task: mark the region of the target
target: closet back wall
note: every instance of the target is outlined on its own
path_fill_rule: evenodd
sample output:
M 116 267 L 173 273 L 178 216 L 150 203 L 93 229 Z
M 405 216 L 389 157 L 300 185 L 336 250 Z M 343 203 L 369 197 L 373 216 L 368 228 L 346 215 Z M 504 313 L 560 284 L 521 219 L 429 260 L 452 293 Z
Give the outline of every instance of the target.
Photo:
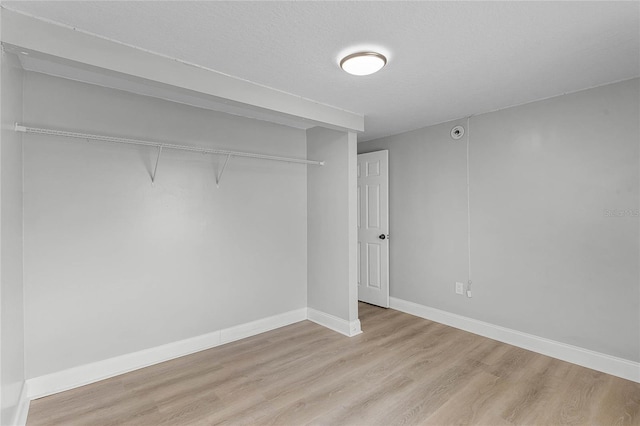
M 154 148 L 104 143 L 36 135 L 24 135 L 24 249 L 26 378 L 34 377 L 184 339 L 285 312 L 306 307 L 307 254 L 306 167 L 301 165 L 252 159 L 232 158 L 217 189 L 214 179 L 225 158 L 164 149 L 153 186 L 150 179 L 157 153 Z M 30 72 L 24 76 L 24 123 L 33 126 L 306 158 L 306 131 Z

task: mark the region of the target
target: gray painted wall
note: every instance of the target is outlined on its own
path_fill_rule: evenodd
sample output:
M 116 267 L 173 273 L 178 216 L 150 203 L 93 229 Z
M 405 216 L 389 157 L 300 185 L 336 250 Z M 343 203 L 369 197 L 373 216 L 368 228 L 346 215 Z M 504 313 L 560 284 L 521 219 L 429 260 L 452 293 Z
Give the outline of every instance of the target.
M 640 317 L 639 226 L 639 118 L 640 80 L 636 79 L 472 117 L 468 131 L 470 144 L 471 268 L 473 299 L 454 294 L 454 281 L 467 282 L 466 140 L 453 141 L 448 134 L 455 124 L 467 125 L 465 119 L 359 144 L 359 153 L 388 149 L 390 161 L 390 286 L 391 296 L 633 361 L 640 361 Z M 607 217 L 606 211 L 618 210 L 622 217 Z
M 308 288 L 307 303 L 309 307 L 351 322 L 357 319 L 357 292 L 356 258 L 357 254 L 356 203 L 356 134 L 315 127 L 307 131 L 307 150 L 309 158 L 325 161 L 324 167 L 309 167 L 307 172 L 308 248 Z
M 234 157 L 227 167 L 218 190 L 214 178 L 224 159 L 207 155 L 163 150 L 154 187 L 149 178 L 156 156 L 155 149 L 34 135 L 24 136 L 24 217 L 26 374 L 29 378 L 179 340 L 307 306 L 307 267 L 307 187 L 305 166 Z M 193 144 L 303 158 L 307 156 L 305 131 L 33 73 L 25 73 L 24 118 L 29 125 L 187 144 Z
M 0 391 L 1 409 L 0 424 L 12 424 L 16 412 L 17 404 L 25 378 L 24 361 L 23 278 L 22 204 L 22 151 L 21 136 L 13 131 L 14 123 L 22 120 L 22 95 L 23 73 L 15 56 L 2 52 L 0 79 L 1 118 L 0 169 L 0 282 L 0 373 L 1 379 Z

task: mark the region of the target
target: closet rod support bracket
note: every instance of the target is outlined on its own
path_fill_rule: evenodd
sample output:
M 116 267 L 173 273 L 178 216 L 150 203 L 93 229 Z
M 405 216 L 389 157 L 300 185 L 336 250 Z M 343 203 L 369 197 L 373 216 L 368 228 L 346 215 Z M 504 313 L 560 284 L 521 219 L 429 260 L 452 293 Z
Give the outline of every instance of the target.
M 159 145 L 158 147 L 158 151 L 155 165 L 152 176 L 151 175 L 152 186 L 155 182 L 156 174 L 157 174 L 157 170 L 160 158 L 162 151 L 162 145 Z
M 231 154 L 227 154 L 227 155 L 219 174 L 216 177 L 216 187 L 219 188 L 219 184 L 221 180 L 222 176 L 229 161 L 231 156 Z

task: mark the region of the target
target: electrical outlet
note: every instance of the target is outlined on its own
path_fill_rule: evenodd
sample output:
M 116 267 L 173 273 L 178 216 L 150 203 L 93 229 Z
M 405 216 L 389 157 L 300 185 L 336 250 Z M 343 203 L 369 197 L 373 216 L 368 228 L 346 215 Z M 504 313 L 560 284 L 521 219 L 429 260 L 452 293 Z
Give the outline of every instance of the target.
M 455 288 L 456 294 L 458 294 L 462 295 L 464 292 L 464 284 L 460 282 L 456 282 L 456 286 Z

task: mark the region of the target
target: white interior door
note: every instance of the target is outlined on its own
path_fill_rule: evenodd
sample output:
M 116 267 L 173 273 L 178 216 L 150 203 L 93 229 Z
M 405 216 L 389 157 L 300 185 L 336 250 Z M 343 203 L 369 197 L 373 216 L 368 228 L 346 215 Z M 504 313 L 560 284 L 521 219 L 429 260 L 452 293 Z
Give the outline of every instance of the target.
M 358 300 L 387 308 L 389 307 L 389 231 L 388 208 L 388 151 L 384 150 L 358 155 L 357 167 L 358 227 Z

